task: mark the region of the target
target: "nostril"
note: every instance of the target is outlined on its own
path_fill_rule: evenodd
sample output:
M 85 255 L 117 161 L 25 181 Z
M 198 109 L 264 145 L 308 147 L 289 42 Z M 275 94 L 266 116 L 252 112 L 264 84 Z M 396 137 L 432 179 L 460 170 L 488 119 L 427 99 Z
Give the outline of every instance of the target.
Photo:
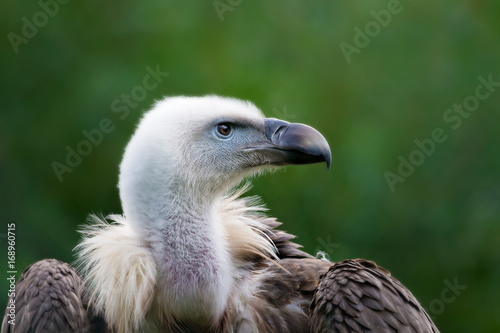
M 268 141 L 272 143 L 277 143 L 283 136 L 287 131 L 287 128 L 291 125 L 288 122 L 277 119 L 271 118 L 269 118 L 264 121 L 265 129 L 265 134 Z
M 286 132 L 286 128 L 289 126 L 281 125 L 276 129 L 271 138 L 273 142 L 279 141 L 284 133 Z

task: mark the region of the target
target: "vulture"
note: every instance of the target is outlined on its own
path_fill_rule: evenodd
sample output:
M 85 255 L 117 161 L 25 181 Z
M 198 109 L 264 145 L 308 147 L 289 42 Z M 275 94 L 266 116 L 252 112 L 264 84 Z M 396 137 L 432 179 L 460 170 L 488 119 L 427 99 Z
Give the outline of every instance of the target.
M 93 216 L 81 231 L 83 240 L 76 246 L 77 259 L 74 267 L 55 259 L 42 260 L 27 267 L 17 282 L 15 293 L 8 301 L 15 304 L 14 316 L 7 306 L 1 332 L 437 332 L 437 328 L 411 292 L 383 268 L 368 260 L 354 259 L 334 263 L 305 253 L 291 235 L 279 229 L 281 223 L 266 215 L 266 210 L 257 197 L 241 196 L 248 190 L 250 178 L 281 166 L 325 162 L 330 167 L 332 153 L 324 136 L 310 126 L 266 117 L 250 102 L 216 96 L 165 98 L 144 114 L 126 149 L 121 163 L 118 183 L 123 215 Z

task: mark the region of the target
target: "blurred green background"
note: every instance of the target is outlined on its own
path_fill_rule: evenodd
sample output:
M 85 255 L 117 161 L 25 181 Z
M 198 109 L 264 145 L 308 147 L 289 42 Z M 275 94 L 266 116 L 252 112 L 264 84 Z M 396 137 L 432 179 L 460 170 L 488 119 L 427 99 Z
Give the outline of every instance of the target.
M 251 193 L 261 195 L 271 211 L 309 252 L 326 251 L 332 260 L 360 257 L 370 259 L 387 268 L 415 294 L 443 332 L 492 332 L 500 330 L 499 302 L 500 260 L 499 110 L 500 88 L 494 86 L 471 112 L 451 122 L 442 118 L 455 103 L 473 103 L 480 76 L 500 83 L 500 3 L 496 1 L 402 1 L 394 7 L 394 1 L 307 2 L 295 1 L 138 2 L 129 0 L 119 2 L 73 1 L 44 9 L 37 1 L 4 3 L 0 13 L 1 43 L 0 201 L 2 262 L 6 277 L 6 223 L 16 223 L 18 275 L 31 262 L 52 256 L 71 263 L 75 259 L 72 250 L 80 238 L 76 230 L 90 212 L 115 213 L 122 212 L 116 187 L 118 166 L 124 148 L 141 114 L 162 96 L 218 94 L 251 100 L 269 116 L 308 124 L 323 132 L 334 152 L 333 168 L 328 173 L 324 165 L 294 166 L 257 180 Z M 74 150 L 85 137 L 82 131 L 97 129 L 102 118 L 109 118 L 114 126 L 81 162 L 59 180 L 52 167 L 54 161 L 64 164 L 68 146 Z M 407 177 L 391 189 L 385 177 L 387 171 L 398 174 L 399 157 L 419 159 L 415 140 L 426 140 L 437 127 L 446 133 L 446 141 L 435 145 L 435 150 Z M 140 90 L 148 67 L 170 73 L 153 90 Z M 113 111 L 113 103 L 134 92 L 127 116 Z M 447 289 L 450 283 L 468 287 L 453 293 Z M 5 277 L 0 280 L 1 290 L 8 290 Z M 7 292 L 1 291 L 0 302 L 5 305 Z M 341 44 L 353 52 L 346 58 Z M 34 22 L 39 26 L 36 33 L 28 26 Z

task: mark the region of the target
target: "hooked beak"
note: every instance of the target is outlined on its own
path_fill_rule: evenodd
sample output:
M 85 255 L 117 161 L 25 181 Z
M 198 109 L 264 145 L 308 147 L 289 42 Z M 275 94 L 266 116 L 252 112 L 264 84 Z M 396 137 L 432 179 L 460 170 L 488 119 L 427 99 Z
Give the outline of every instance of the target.
M 307 125 L 296 123 L 289 123 L 278 119 L 270 118 L 264 119 L 266 142 L 256 147 L 251 148 L 253 151 L 259 153 L 264 160 L 265 163 L 278 166 L 292 164 L 308 164 L 322 162 L 326 162 L 328 170 L 330 169 L 331 161 L 331 152 L 328 143 L 321 133 Z

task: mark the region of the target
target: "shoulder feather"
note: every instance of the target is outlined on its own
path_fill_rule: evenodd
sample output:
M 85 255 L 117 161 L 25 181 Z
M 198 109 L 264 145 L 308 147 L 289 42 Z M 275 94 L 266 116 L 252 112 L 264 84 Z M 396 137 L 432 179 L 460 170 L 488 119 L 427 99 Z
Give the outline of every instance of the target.
M 1 332 L 87 332 L 90 324 L 87 312 L 87 304 L 82 301 L 84 290 L 83 282 L 77 271 L 72 266 L 55 259 L 45 259 L 28 266 L 24 271 L 16 284 L 15 297 L 13 293 L 9 301 L 15 301 L 15 326 L 9 323 L 9 309 L 7 306 Z
M 85 282 L 91 290 L 90 300 L 98 313 L 102 313 L 107 323 L 118 332 L 136 331 L 144 328 L 146 324 L 146 317 L 151 306 L 155 292 L 157 271 L 155 262 L 150 250 L 126 223 L 123 217 L 115 215 L 109 217 L 114 223 L 109 223 L 105 220 L 96 216 L 90 216 L 92 225 L 86 226 L 81 232 L 84 238 L 76 248 L 78 255 L 77 264 L 85 278 Z

